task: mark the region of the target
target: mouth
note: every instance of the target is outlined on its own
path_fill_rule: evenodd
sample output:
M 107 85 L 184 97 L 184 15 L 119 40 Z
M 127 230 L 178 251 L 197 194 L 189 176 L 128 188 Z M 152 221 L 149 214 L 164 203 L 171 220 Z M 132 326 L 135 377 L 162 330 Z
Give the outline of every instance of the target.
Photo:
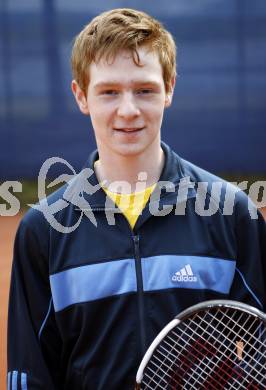
M 143 127 L 139 128 L 141 127 L 135 128 L 135 127 L 133 128 L 114 128 L 114 130 L 119 132 L 128 134 L 131 133 L 129 134 L 133 133 L 131 134 L 137 133 L 143 130 L 145 128 Z

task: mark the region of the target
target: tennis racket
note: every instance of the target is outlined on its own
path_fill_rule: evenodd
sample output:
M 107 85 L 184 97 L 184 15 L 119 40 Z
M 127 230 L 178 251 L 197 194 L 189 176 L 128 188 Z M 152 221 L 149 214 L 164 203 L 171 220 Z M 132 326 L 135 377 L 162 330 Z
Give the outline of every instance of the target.
M 181 313 L 162 330 L 149 347 L 139 367 L 136 378 L 136 390 L 152 389 L 177 390 L 222 390 L 226 389 L 266 390 L 266 315 L 255 308 L 239 302 L 226 300 L 214 300 L 200 303 L 187 309 Z

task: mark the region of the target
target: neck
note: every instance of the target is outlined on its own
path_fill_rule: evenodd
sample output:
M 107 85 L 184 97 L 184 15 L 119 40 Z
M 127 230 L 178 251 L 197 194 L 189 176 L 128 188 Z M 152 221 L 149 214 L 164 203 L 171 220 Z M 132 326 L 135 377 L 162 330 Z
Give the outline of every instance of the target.
M 158 150 L 145 151 L 143 154 L 131 156 L 126 156 L 110 153 L 101 153 L 99 149 L 99 159 L 95 165 L 95 171 L 99 182 L 105 182 L 105 186 L 113 192 L 130 193 L 137 191 L 144 187 L 148 187 L 158 182 L 164 165 L 164 154 L 162 149 L 159 144 Z M 122 185 L 118 185 L 118 182 L 122 182 Z

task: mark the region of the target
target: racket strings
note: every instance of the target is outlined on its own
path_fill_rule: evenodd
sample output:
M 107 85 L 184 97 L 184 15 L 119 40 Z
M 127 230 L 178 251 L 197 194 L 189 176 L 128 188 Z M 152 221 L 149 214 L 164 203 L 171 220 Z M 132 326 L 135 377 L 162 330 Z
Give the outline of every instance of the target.
M 169 377 L 170 381 L 171 382 L 175 382 L 175 384 L 179 384 L 178 383 L 173 376 L 169 374 L 169 371 L 173 370 L 172 365 L 173 367 L 173 359 L 169 359 L 168 355 L 171 355 L 175 358 L 176 358 L 176 354 L 174 354 L 168 350 L 166 350 L 162 345 L 161 348 L 165 350 L 167 354 L 168 354 L 167 358 L 168 358 L 170 362 L 171 363 L 168 367 L 167 365 L 165 366 L 169 368 L 165 371 L 165 375 Z M 183 371 L 182 370 L 186 373 L 185 368 L 184 369 L 180 366 L 179 365 L 179 370 Z M 197 387 L 194 387 L 193 383 L 189 383 L 192 387 L 189 388 L 197 389 Z M 188 367 L 189 362 L 186 363 L 184 360 L 183 365 Z M 166 355 L 161 352 L 158 350 L 159 354 L 160 352 L 165 359 Z M 160 360 L 155 354 L 154 357 L 154 358 Z M 199 383 L 197 379 L 198 378 L 194 378 L 197 383 Z M 172 347 L 172 351 L 174 349 L 177 353 L 177 349 L 173 348 Z M 168 342 L 167 344 L 169 345 Z M 193 378 L 193 373 L 192 376 Z M 169 384 L 169 381 L 168 382 Z M 215 388 L 216 390 L 216 387 Z
M 193 370 L 191 375 L 190 371 L 188 376 L 188 371 L 183 370 L 185 375 L 186 373 L 188 378 L 186 381 L 187 384 L 192 385 L 190 378 L 195 379 L 194 382 L 196 381 L 197 383 L 202 384 L 202 382 L 198 382 L 199 378 L 206 381 L 209 376 L 209 372 L 214 371 L 218 365 L 220 360 L 217 356 L 213 356 L 212 359 L 208 358 L 206 354 L 209 352 L 209 349 L 205 348 L 205 353 L 201 352 L 194 347 L 195 354 L 201 355 L 202 360 L 200 362 L 197 367 L 198 367 L 199 372 L 196 372 L 197 378 L 193 377 Z M 220 372 L 216 373 L 217 380 L 215 377 L 211 379 L 213 383 L 209 382 L 209 386 L 217 390 L 217 384 L 219 389 L 221 388 L 221 381 L 228 380 L 228 372 L 230 372 L 225 369 L 232 369 L 232 367 L 224 361 L 223 366 L 219 367 Z M 191 357 L 188 355 L 187 359 L 190 364 L 191 362 Z M 192 340 L 198 342 L 197 338 Z M 224 357 L 228 358 L 228 356 L 224 354 Z M 189 364 L 186 368 L 190 368 Z M 203 359 L 207 360 L 207 364 L 204 360 Z M 211 363 L 212 367 L 208 364 Z M 203 369 L 200 367 L 203 366 Z M 180 365 L 179 368 L 180 370 Z
M 163 359 L 162 361 L 156 354 L 152 358 L 157 359 L 160 364 L 160 366 L 159 366 L 153 361 L 152 363 L 157 367 L 157 371 L 152 370 L 149 365 L 148 368 L 154 374 L 148 378 L 149 380 L 148 385 L 152 382 L 158 383 L 156 382 L 159 380 L 158 384 L 161 388 L 160 381 L 162 381 L 166 382 L 163 376 L 161 374 L 159 377 L 160 370 L 162 369 L 162 365 L 164 365 L 167 367 L 164 371 L 164 375 L 169 377 L 171 381 L 173 376 L 168 373 L 171 369 L 172 371 L 172 366 L 174 363 L 176 357 L 174 354 L 173 358 L 175 359 L 169 359 L 168 355 L 172 353 L 169 351 L 161 346 L 166 352 L 166 354 L 164 354 L 158 350 L 158 352 L 162 355 Z M 174 346 L 168 344 L 172 350 L 173 348 L 174 350 Z M 165 363 L 167 359 L 168 360 L 169 360 L 170 365 Z M 163 341 L 167 344 L 166 340 Z
M 215 315 L 210 320 L 209 316 L 206 312 L 203 317 L 191 319 L 187 327 L 191 333 L 196 333 L 199 327 L 201 331 L 202 327 L 199 325 L 203 322 L 207 323 L 205 317 L 208 317 L 208 326 L 209 328 L 211 323 L 212 327 L 212 331 L 207 333 L 208 337 L 203 339 L 201 336 L 201 338 L 205 343 L 209 340 L 213 343 L 218 340 L 215 334 L 213 333 L 217 333 L 216 327 L 217 325 L 213 326 L 212 323 L 217 319 Z M 217 385 L 221 387 L 220 381 L 224 380 L 224 379 L 228 380 L 228 371 L 224 369 L 231 369 L 230 364 L 229 366 L 226 362 L 222 362 L 225 368 L 220 367 L 220 373 L 223 375 L 216 374 L 218 380 L 212 380 L 216 385 L 208 384 L 215 389 L 217 389 Z M 205 377 L 199 374 L 202 379 L 205 379 L 209 376 L 206 374 L 208 371 L 208 369 L 214 370 L 218 365 L 220 360 L 222 360 L 213 355 L 212 360 L 209 358 L 207 363 L 201 362 L 205 367 Z M 207 354 L 211 345 L 209 342 L 209 346 L 204 348 Z M 194 325 L 196 322 L 196 328 L 191 329 L 190 324 Z M 201 357 L 203 357 L 207 360 L 206 356 L 203 352 Z M 223 356 L 227 358 L 227 356 L 223 352 Z M 198 340 L 193 338 L 194 342 Z M 189 384 L 192 385 L 191 381 L 189 381 Z M 206 329 L 202 330 L 206 333 Z M 195 350 L 195 354 L 199 351 Z M 185 334 L 189 337 L 188 333 Z M 176 333 L 176 337 L 179 337 Z M 192 375 L 190 378 L 194 378 Z M 218 337 L 221 335 L 219 333 Z M 210 340 L 212 338 L 213 336 L 213 340 Z M 185 331 L 182 332 L 185 333 Z M 209 366 L 212 365 L 212 367 Z M 240 382 L 237 383 L 240 384 Z
M 254 367 L 249 364 L 250 361 L 256 363 L 256 366 L 259 366 L 260 369 L 265 370 L 265 366 L 262 364 L 260 364 L 258 360 L 254 358 L 254 356 L 250 354 L 250 352 L 258 353 L 258 345 L 264 349 L 264 354 L 261 352 L 261 358 L 265 357 L 265 353 L 266 346 L 260 342 L 260 340 L 252 334 L 250 332 L 251 327 L 252 327 L 258 323 L 258 320 L 251 317 L 248 317 L 245 323 L 240 327 L 237 323 L 237 326 L 241 329 L 241 333 L 237 332 L 226 323 L 227 322 L 223 323 L 223 328 L 228 330 L 225 340 L 228 342 L 230 341 L 234 348 L 235 349 L 237 339 L 241 339 L 246 342 L 244 344 L 249 346 L 249 351 L 245 351 L 245 357 L 247 357 L 251 360 L 245 360 L 246 366 L 254 370 Z M 254 329 L 253 333 L 259 333 L 259 329 L 260 329 L 262 325 L 260 322 L 256 329 Z M 243 331 L 243 329 L 252 318 L 253 320 L 247 330 Z M 232 316 L 225 315 L 225 317 L 231 320 Z M 260 338 L 265 332 L 265 327 L 263 331 L 260 335 Z M 229 338 L 229 334 L 233 334 L 234 338 Z M 202 326 L 201 330 L 205 333 L 205 329 Z M 209 325 L 209 322 L 205 321 L 205 325 Z M 246 333 L 249 337 L 250 335 L 249 339 L 246 339 Z M 223 337 L 223 332 L 219 334 Z M 253 343 L 252 345 L 250 341 L 252 339 Z M 228 346 L 226 349 L 228 350 Z
M 212 343 L 215 345 L 221 336 L 221 332 L 217 334 L 217 325 L 219 325 L 220 320 L 219 316 L 219 312 L 215 312 L 213 316 L 212 316 L 210 321 L 210 317 L 206 312 L 205 314 L 200 320 L 199 324 L 206 322 L 206 318 L 207 316 L 208 324 L 208 328 L 211 324 L 212 328 L 212 332 L 208 332 L 208 336 L 205 340 Z M 224 354 L 226 353 L 220 353 L 221 356 L 213 356 L 213 358 L 208 361 L 206 365 L 205 372 L 209 372 L 210 370 L 215 371 L 219 366 L 219 364 L 224 363 L 223 364 L 227 369 L 231 369 L 230 365 L 227 364 L 222 362 L 222 360 L 225 356 L 227 359 L 227 355 Z M 220 367 L 220 373 L 216 374 L 217 380 L 219 380 L 218 384 L 220 388 L 221 386 L 221 382 L 225 380 L 228 381 L 228 371 L 223 369 L 224 368 Z M 240 383 L 236 378 L 235 381 L 237 384 L 241 384 Z M 232 319 L 235 314 L 236 313 L 234 313 L 231 319 Z M 234 384 L 232 384 L 232 385 L 235 390 Z M 216 384 L 215 387 L 216 389 Z
M 158 366 L 153 362 L 153 364 L 156 368 L 157 367 L 157 371 L 154 371 L 149 365 L 149 371 L 150 371 L 155 375 L 148 377 L 149 381 L 148 383 L 144 381 L 142 382 L 148 386 L 150 386 L 152 382 L 156 384 L 156 386 L 162 389 L 166 389 L 156 380 L 156 378 L 161 369 L 161 366 Z M 166 377 L 161 377 L 160 379 L 167 385 L 168 385 L 168 381 L 164 378 Z M 171 376 L 164 371 L 165 376 Z
M 217 342 L 221 334 L 217 334 L 216 325 L 214 327 L 213 323 L 217 319 L 215 314 L 210 320 L 209 316 L 205 313 L 205 314 L 202 318 L 192 319 L 187 326 L 188 329 L 193 331 L 194 334 L 198 328 L 202 329 L 200 325 L 206 321 L 206 317 L 208 317 L 208 329 L 211 324 L 211 331 L 205 332 L 206 330 L 204 328 L 203 332 L 207 333 L 207 337 L 200 337 L 205 343 L 204 347 L 205 351 L 202 354 L 202 358 L 205 358 L 206 362 L 202 360 L 199 365 L 204 365 L 204 370 L 205 378 L 200 374 L 201 378 L 206 380 L 208 377 L 208 373 L 210 370 L 215 371 L 215 369 L 219 368 L 219 370 L 216 374 L 217 380 L 212 380 L 216 385 L 212 385 L 210 381 L 209 385 L 217 389 L 216 384 L 221 388 L 221 384 L 224 380 L 228 381 L 228 372 L 233 368 L 226 362 L 228 357 L 224 352 L 219 356 L 214 355 L 207 359 L 206 353 L 208 354 L 209 349 L 213 347 Z M 194 322 L 197 323 L 197 329 L 191 329 L 190 324 Z M 222 362 L 222 366 L 218 367 L 224 357 L 227 358 Z M 196 338 L 193 342 L 197 342 Z
M 254 322 L 254 317 L 248 317 L 245 323 L 244 322 L 245 326 L 252 318 L 253 322 L 250 325 L 246 332 L 250 336 L 255 340 L 254 345 L 250 344 L 250 341 L 247 343 L 243 333 L 243 329 L 241 327 L 241 334 L 234 332 L 234 336 L 237 336 L 233 339 L 228 337 L 228 336 L 232 330 L 225 322 L 222 327 L 230 331 L 226 335 L 227 338 L 225 340 L 228 345 L 229 340 L 233 342 L 232 344 L 235 349 L 237 338 L 241 338 L 246 342 L 244 343 L 249 345 L 250 349 L 253 350 L 256 355 L 258 354 L 256 343 L 258 342 L 259 346 L 264 348 L 264 352 L 266 347 L 264 343 L 264 345 L 256 338 L 250 333 L 250 330 L 253 325 L 258 323 L 257 317 Z M 247 367 L 252 370 L 256 372 L 257 382 L 261 383 L 259 379 L 258 380 L 258 375 L 261 375 L 262 379 L 265 378 L 265 365 L 260 364 L 260 360 L 264 358 L 265 354 L 261 353 L 261 356 L 259 360 L 255 358 L 246 351 L 244 356 L 249 358 L 249 360 L 243 360 Z M 262 325 L 259 321 L 259 325 L 254 331 L 258 332 Z M 245 374 L 251 378 L 252 378 L 252 374 L 245 370 Z M 226 346 L 225 347 L 227 351 L 232 352 L 226 345 L 223 341 L 222 346 Z M 209 322 L 205 321 L 205 325 L 209 326 Z M 230 319 L 233 317 L 231 316 L 224 316 Z M 250 365 L 250 361 L 256 365 Z M 201 327 L 204 334 L 205 329 Z M 254 368 L 259 366 L 260 370 Z M 265 327 L 264 330 L 262 334 L 265 332 Z M 189 329 L 192 331 L 194 329 Z M 221 332 L 221 336 L 223 335 Z M 203 321 L 204 323 L 204 318 Z
M 217 386 L 216 385 L 218 385 L 220 389 L 221 387 L 220 382 L 216 381 L 212 381 L 216 384 L 215 385 L 210 383 L 209 382 L 209 386 L 208 388 L 212 387 L 213 388 L 217 390 Z M 190 381 L 186 383 L 190 385 L 189 389 L 194 387 L 194 386 Z M 225 371 L 223 372 L 227 374 L 226 380 L 227 378 L 228 380 L 228 376 L 227 371 Z M 231 388 L 235 388 L 232 383 Z M 200 384 L 202 383 L 197 381 L 199 380 L 197 380 L 195 381 Z M 219 379 L 223 379 L 221 376 Z M 195 387 L 197 390 L 198 388 L 199 387 Z M 202 378 L 202 375 L 199 376 Z M 154 370 L 153 373 L 155 373 Z M 166 375 L 169 376 L 169 374 Z M 240 384 L 240 382 L 237 383 Z M 205 377 L 204 379 L 206 379 Z M 226 367 L 226 364 L 225 365 Z
M 170 347 L 170 351 L 165 348 L 161 345 L 158 350 L 158 352 L 162 354 L 164 360 L 169 359 L 170 365 L 170 366 L 166 365 L 165 362 L 158 358 L 158 356 L 154 355 L 154 358 L 158 360 L 161 364 L 160 366 L 156 365 L 154 361 L 152 362 L 160 369 L 162 368 L 162 364 L 164 364 L 168 369 L 164 371 L 165 375 L 171 378 L 171 375 L 167 372 L 171 370 L 173 363 L 173 359 L 167 357 L 171 354 L 175 360 L 177 355 L 172 353 L 174 349 L 179 355 L 181 353 L 174 347 L 175 346 L 170 344 L 165 340 L 163 341 Z M 217 390 L 217 385 L 218 385 L 220 389 L 220 382 L 216 379 L 213 384 L 211 383 L 209 384 L 210 388 L 216 389 Z M 200 358 L 205 357 L 206 359 L 206 354 L 202 353 L 195 348 L 195 349 L 194 353 L 200 355 Z M 198 389 L 198 387 L 194 387 L 194 385 L 190 380 L 185 383 L 190 385 L 189 389 L 193 388 Z M 197 378 L 196 378 L 192 375 L 189 376 L 194 379 L 194 384 L 196 381 L 196 384 L 201 384 Z M 169 355 L 167 356 L 163 354 L 160 350 L 160 348 L 164 350 Z M 198 379 L 202 379 L 206 380 L 207 376 L 207 374 L 204 378 L 200 373 L 200 378 Z M 188 366 L 190 362 L 188 361 L 187 363 L 187 365 L 185 361 L 182 362 L 184 366 Z M 187 367 L 183 368 L 179 366 L 179 370 L 183 370 L 186 374 L 185 368 Z M 169 336 L 168 336 L 173 343 L 178 344 Z M 175 385 L 179 383 L 173 379 L 172 378 L 172 382 L 175 382 Z M 223 379 L 223 377 L 219 376 L 218 375 L 218 379 Z M 153 370 L 153 374 L 158 374 L 158 373 Z M 223 371 L 225 375 L 227 373 L 224 369 Z M 207 366 L 203 361 L 203 363 L 207 368 Z M 164 381 L 165 382 L 165 378 L 162 378 Z M 154 379 L 154 376 L 150 379 Z M 205 351 L 208 352 L 208 350 Z
M 208 385 L 213 387 L 217 390 L 217 384 L 220 389 L 222 383 L 226 380 L 228 382 L 228 372 L 232 369 L 225 359 L 222 366 L 218 367 L 224 357 L 226 356 L 223 352 L 221 357 L 215 355 L 208 359 L 205 365 L 205 377 L 203 377 L 204 381 L 208 380 L 210 369 L 213 372 L 219 368 L 219 370 L 209 383 Z M 208 328 L 211 327 L 211 331 L 204 330 L 206 334 L 204 338 L 205 342 L 207 342 L 213 347 L 216 343 L 220 337 L 221 333 L 217 333 L 217 325 L 219 325 L 220 320 L 218 317 L 219 312 L 215 312 L 211 317 L 207 312 L 203 316 L 199 316 L 195 315 L 195 318 L 189 323 L 188 328 L 193 321 L 197 323 L 197 330 L 199 327 L 202 331 L 201 323 L 208 323 Z M 200 364 L 204 363 L 204 359 L 202 363 Z M 236 380 L 239 384 L 237 378 Z
M 259 381 L 258 377 L 261 376 L 263 380 L 266 376 L 266 366 L 265 368 L 266 360 L 266 328 L 262 326 L 262 323 L 260 322 L 256 329 L 253 329 L 251 334 L 251 328 L 256 325 L 259 321 L 255 321 L 249 325 L 251 326 L 245 331 L 245 334 L 250 336 L 249 338 L 245 338 L 245 345 L 249 345 L 249 352 L 245 352 L 245 354 L 250 360 L 248 365 L 246 361 L 244 363 L 250 368 L 254 370 L 254 366 L 250 366 L 250 362 L 257 364 L 255 365 L 261 369 L 255 373 L 254 379 Z M 255 352 L 252 356 L 250 352 Z M 255 337 L 255 335 L 259 335 L 259 337 Z M 264 339 L 264 342 L 259 341 Z M 247 322 L 249 319 L 247 317 Z M 245 328 L 245 325 L 242 326 Z
M 259 322 L 257 329 L 253 330 L 251 334 L 251 328 L 257 324 L 258 322 L 258 320 L 251 317 L 252 316 L 247 316 L 246 322 L 244 324 L 240 325 L 239 324 L 235 322 L 235 326 L 236 324 L 241 330 L 241 331 L 245 330 L 244 331 L 245 336 L 248 335 L 251 337 L 249 338 L 255 340 L 256 344 L 258 344 L 262 347 L 265 348 L 265 343 L 260 342 L 260 340 L 259 339 L 255 337 L 255 335 L 257 332 L 259 327 L 261 327 L 261 323 Z M 251 323 L 249 328 L 247 329 L 244 328 L 245 327 L 246 323 L 252 318 L 253 320 L 253 322 Z M 225 311 L 224 315 L 227 319 L 231 319 L 233 317 L 230 317 Z M 251 344 L 250 342 L 249 346 L 253 348 L 254 348 L 254 344 Z M 229 327 L 227 323 L 222 324 L 228 328 Z M 240 317 L 244 315 L 242 312 Z M 265 327 L 264 329 L 263 333 L 265 331 Z
M 203 376 L 201 372 L 197 373 L 197 377 L 194 377 L 194 372 L 192 372 L 188 378 L 189 379 L 184 379 L 186 380 L 185 384 L 188 384 L 194 388 L 195 383 L 196 384 L 200 384 L 202 383 L 201 380 L 206 380 L 206 377 Z M 191 368 L 190 367 L 190 362 L 188 358 L 187 361 L 184 361 L 182 366 L 180 366 L 178 367 L 178 371 L 182 371 L 185 377 L 187 374 L 187 369 Z M 210 384 L 211 388 L 218 390 L 215 384 Z M 171 382 L 175 382 L 175 384 L 178 384 L 179 382 L 175 380 L 175 379 L 173 376 Z M 203 365 L 205 365 L 206 367 L 206 365 L 203 361 Z M 215 381 L 217 385 L 219 382 Z M 201 355 L 205 357 L 205 355 L 203 354 Z M 191 382 L 191 379 L 193 380 L 195 381 Z M 198 387 L 195 388 L 198 389 Z
M 173 364 L 173 359 L 168 357 L 170 354 L 176 360 L 176 355 L 172 353 L 161 345 L 160 348 L 164 349 L 168 355 L 167 356 L 162 352 L 158 350 L 157 352 L 161 354 L 165 361 L 167 357 L 171 363 L 172 362 L 170 366 L 164 363 L 167 368 L 164 372 L 164 378 L 160 374 L 160 379 L 169 384 L 171 382 L 172 385 L 177 384 L 175 385 L 180 385 L 180 382 L 174 379 L 173 374 L 170 374 Z M 197 384 L 201 385 L 202 383 L 199 379 L 207 380 L 207 374 L 204 378 L 201 373 L 195 378 L 192 371 L 189 378 L 185 384 L 189 385 L 188 389 L 199 389 L 199 387 L 193 386 Z M 157 377 L 155 380 L 155 375 L 159 376 L 159 372 L 152 370 L 150 366 L 146 368 L 152 372 L 154 376 L 150 376 L 146 373 L 150 379 L 149 383 L 145 382 L 145 384 L 150 385 L 152 380 L 155 383 L 157 383 Z M 209 383 L 209 388 L 216 390 L 221 388 L 220 382 L 217 380 L 213 380 L 214 383 Z M 190 361 L 188 359 L 187 364 L 183 360 L 183 367 L 178 366 L 179 371 L 183 371 L 184 374 L 187 374 L 186 367 L 190 367 L 189 366 Z M 162 369 L 162 365 L 158 366 L 153 360 L 153 363 L 159 370 Z M 156 355 L 154 355 L 154 359 L 157 359 L 162 364 L 162 360 Z M 168 343 L 167 344 L 173 349 L 177 352 L 179 351 L 174 348 Z M 202 352 L 199 356 L 206 358 L 206 354 L 205 356 Z M 168 381 L 164 380 L 166 375 L 169 379 Z M 223 377 L 218 375 L 218 379 L 223 379 Z M 194 379 L 193 384 L 190 380 L 191 378 Z M 194 352 L 199 354 L 196 348 Z M 159 382 L 158 384 L 161 389 L 162 387 Z M 203 361 L 203 365 L 207 365 Z M 226 373 L 225 369 L 223 373 Z
M 161 389 L 162 387 L 160 383 L 162 381 L 166 383 L 167 386 L 170 382 L 173 384 L 178 384 L 178 383 L 173 377 L 170 373 L 172 369 L 172 364 L 169 366 L 164 362 L 166 360 L 167 356 L 165 354 L 161 353 L 164 359 L 164 361 L 161 360 L 160 359 L 157 355 L 154 355 L 154 359 L 158 360 L 159 363 L 161 363 L 159 367 L 153 360 L 152 364 L 158 368 L 157 372 L 151 369 L 153 368 L 149 367 L 148 366 L 148 370 L 152 372 L 154 374 L 151 376 L 147 375 L 149 380 L 149 382 L 148 383 L 143 381 L 143 383 L 147 384 L 149 387 L 151 384 L 151 382 L 156 383 Z M 165 365 L 166 369 L 164 369 L 164 378 L 163 376 L 159 376 L 162 365 Z M 193 389 L 197 389 L 196 387 L 192 386 L 191 388 Z M 169 351 L 167 350 L 166 350 L 168 354 L 169 356 Z M 173 362 L 169 359 L 169 363 Z M 168 380 L 165 379 L 165 377 L 168 377 Z M 175 355 L 172 356 L 176 357 Z M 159 382 L 156 381 L 160 380 L 159 381 Z
M 260 337 L 265 334 L 265 327 L 262 332 L 262 323 L 255 317 L 243 312 L 237 315 L 234 309 L 231 314 L 229 308 L 225 311 L 217 310 L 214 314 L 209 311 L 197 313 L 188 321 L 183 321 L 181 325 L 170 332 L 157 348 L 150 362 L 147 366 L 144 373 L 143 382 L 147 389 L 197 389 L 225 389 L 223 384 L 228 385 L 227 389 L 242 389 L 259 390 L 256 385 L 263 385 L 266 390 L 265 367 L 262 361 L 265 357 L 266 344 L 260 341 L 256 334 Z M 238 340 L 244 342 L 244 351 L 239 350 L 242 355 L 240 359 L 236 352 L 236 344 Z M 182 377 L 188 387 L 182 387 L 178 374 Z M 221 334 L 220 329 L 225 330 L 225 335 Z M 180 334 L 175 333 L 178 329 Z M 176 340 L 171 337 L 172 333 Z M 250 362 L 255 363 L 252 367 Z M 250 370 L 246 370 L 244 366 Z M 207 387 L 203 386 L 207 383 Z
M 173 380 L 172 375 L 167 371 L 171 371 L 172 367 L 169 370 L 169 366 L 164 363 L 163 364 L 168 368 L 164 371 L 165 375 L 165 376 L 169 377 L 168 378 L 167 384 Z M 162 362 L 155 354 L 154 359 L 155 359 L 161 362 Z M 165 378 L 162 378 L 163 381 L 166 382 Z M 192 385 L 193 390 L 194 388 L 196 389 L 198 388 L 196 388 Z M 164 357 L 166 356 L 164 355 L 163 355 Z M 173 365 L 172 363 L 171 366 Z M 158 373 L 157 371 L 156 374 Z M 168 350 L 167 352 L 169 352 Z
M 172 367 L 177 356 L 177 354 L 173 354 L 173 350 L 179 354 L 179 355 L 182 354 L 182 349 L 184 349 L 186 345 L 181 346 L 181 347 L 178 351 L 175 347 L 175 343 L 176 345 L 178 343 L 174 340 L 172 340 L 170 336 L 168 336 L 173 343 L 174 344 L 169 344 L 165 338 L 164 342 L 170 347 L 170 350 L 167 349 L 162 345 L 161 344 L 157 352 L 163 356 L 164 360 L 162 360 L 155 354 L 153 358 L 157 360 L 161 363 L 160 367 L 160 369 L 162 365 L 164 365 L 168 368 L 165 371 L 165 375 L 169 377 L 171 381 L 175 381 L 177 383 L 172 377 L 173 376 L 168 373 L 172 370 Z M 191 382 L 192 387 L 189 388 L 197 389 L 197 387 L 194 387 Z M 160 349 L 163 349 L 166 353 L 165 355 Z M 169 364 L 168 365 L 166 361 L 167 359 L 169 360 Z M 184 360 L 183 365 L 186 365 L 186 362 Z M 182 368 L 180 365 L 179 369 L 182 370 Z M 173 358 L 169 358 L 170 354 Z M 191 340 L 187 340 L 188 343 Z
M 265 332 L 265 328 L 262 333 L 260 330 L 262 325 L 259 321 L 259 326 L 257 326 L 258 321 L 257 318 L 254 322 L 254 318 L 241 311 L 239 316 L 239 312 L 233 311 L 232 315 L 227 314 L 228 309 L 223 313 L 223 317 L 228 319 L 232 324 L 232 328 L 230 328 L 230 324 L 227 323 L 226 325 L 229 332 L 227 335 L 233 343 L 234 348 L 237 344 L 237 337 L 240 342 L 239 332 L 240 334 L 243 327 L 245 330 L 245 335 L 249 335 L 251 337 L 245 339 L 245 346 L 248 345 L 251 350 L 254 349 L 255 354 L 259 355 L 258 354 L 257 348 L 265 350 L 265 344 L 261 343 L 260 339 Z M 258 370 L 254 376 L 250 377 L 257 381 L 256 383 L 260 383 L 261 379 L 265 378 L 266 374 L 264 365 L 259 364 L 264 373 Z M 249 354 L 245 351 L 245 356 L 249 356 L 250 359 L 254 361 L 258 365 L 263 358 L 262 353 L 259 359 L 255 358 Z M 241 347 L 239 344 L 239 350 L 240 356 L 238 356 L 238 361 L 241 360 Z M 231 334 L 233 330 L 235 338 L 231 338 Z M 247 326 L 252 317 L 252 321 L 248 328 Z M 253 336 L 256 334 L 260 334 L 259 338 Z M 242 377 L 242 382 L 243 380 L 247 381 L 247 378 Z M 233 383 L 228 389 L 234 388 Z M 253 325 L 258 327 L 256 329 L 252 329 Z M 239 318 L 234 319 L 235 315 Z M 259 374 L 262 377 L 259 380 Z M 252 344 L 250 343 L 252 338 Z M 222 335 L 220 334 L 218 338 Z M 252 333 L 249 331 L 252 330 Z M 254 366 L 251 368 L 254 369 Z M 234 329 L 237 328 L 237 330 Z M 243 343 L 242 346 L 243 349 Z
M 205 380 L 208 378 L 208 374 L 207 374 L 210 369 L 214 370 L 217 365 L 219 361 L 216 356 L 212 356 L 211 355 L 212 359 L 208 358 L 208 354 L 212 346 L 209 341 L 212 336 L 213 338 L 213 333 L 216 331 L 214 327 L 212 327 L 212 332 L 209 332 L 207 338 L 201 338 L 200 345 L 199 344 L 199 340 L 195 339 L 192 337 L 189 338 L 197 345 L 192 344 L 193 351 L 195 355 L 201 355 L 200 358 L 204 358 L 207 360 L 207 364 L 203 359 L 199 364 L 204 366 L 204 370 L 199 371 L 198 376 L 201 379 Z M 227 371 L 221 368 L 221 376 L 218 372 L 218 376 L 217 380 L 212 379 L 214 383 L 209 383 L 209 386 L 217 390 L 217 385 L 220 386 L 220 380 L 223 380 L 226 375 L 227 375 Z M 203 318 L 199 318 L 199 323 L 196 319 L 191 319 L 187 327 L 190 328 L 189 326 L 192 322 L 193 326 L 195 323 L 197 327 L 193 327 L 193 332 L 194 334 L 198 332 L 198 328 L 200 328 L 200 325 L 204 320 L 208 313 L 205 313 Z M 187 382 L 190 386 L 195 382 L 195 377 L 191 374 Z M 200 346 L 202 350 L 203 348 L 203 352 L 196 348 Z M 189 337 L 188 332 L 182 331 Z M 194 382 L 191 383 L 190 379 L 194 379 Z M 198 379 L 196 381 L 198 384 Z M 210 366 L 211 363 L 212 369 Z M 205 376 L 202 374 L 205 373 Z M 173 332 L 177 337 L 177 335 Z M 224 365 L 227 366 L 227 364 Z

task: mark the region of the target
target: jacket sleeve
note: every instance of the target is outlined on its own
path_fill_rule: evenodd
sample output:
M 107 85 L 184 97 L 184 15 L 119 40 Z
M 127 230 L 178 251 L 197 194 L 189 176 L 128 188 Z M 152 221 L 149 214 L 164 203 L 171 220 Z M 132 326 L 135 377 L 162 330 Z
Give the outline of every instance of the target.
M 46 240 L 44 236 L 40 240 L 40 235 L 33 231 L 30 222 L 24 218 L 21 223 L 16 236 L 14 250 L 14 256 L 12 268 L 9 301 L 8 324 L 8 373 L 7 378 L 8 390 L 58 389 L 60 381 L 59 375 L 60 369 L 61 342 L 60 333 L 56 326 L 49 282 L 48 263 L 46 248 Z
M 237 212 L 235 222 L 236 224 L 235 229 L 236 235 L 237 253 L 236 274 L 231 293 L 232 299 L 240 300 L 258 308 L 266 313 L 266 224 L 263 217 L 250 200 L 248 201 L 249 207 L 247 207 L 247 198 L 243 201 L 243 197 L 241 204 L 237 205 Z

